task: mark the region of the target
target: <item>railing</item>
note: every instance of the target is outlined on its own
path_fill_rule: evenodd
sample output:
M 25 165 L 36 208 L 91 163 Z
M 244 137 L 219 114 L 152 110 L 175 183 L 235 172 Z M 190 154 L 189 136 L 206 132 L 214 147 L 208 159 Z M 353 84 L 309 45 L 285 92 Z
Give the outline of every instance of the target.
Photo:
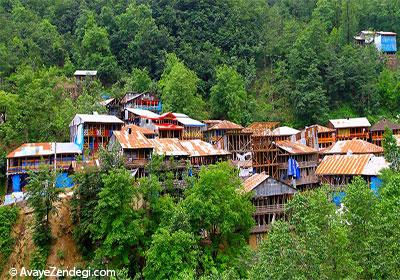
M 268 205 L 260 206 L 256 206 L 256 210 L 255 214 L 275 213 L 280 213 L 284 211 L 285 204 L 276 204 L 274 205 Z
M 7 170 L 7 174 L 16 173 L 25 173 L 29 171 L 38 171 L 42 165 L 48 168 L 53 168 L 54 164 L 52 163 L 41 163 L 39 164 L 32 165 L 16 166 L 9 166 Z M 71 162 L 57 162 L 56 167 L 58 169 L 67 169 L 73 164 L 72 160 Z
M 125 161 L 125 166 L 129 168 L 142 167 L 146 166 L 148 164 L 150 160 L 148 159 L 135 159 L 129 160 L 129 159 Z
M 300 168 L 304 168 L 313 167 L 317 166 L 319 164 L 315 161 L 301 161 L 303 162 L 298 162 Z M 287 169 L 288 167 L 288 163 L 286 162 L 284 163 L 279 163 L 278 168 L 283 169 Z
M 369 138 L 369 133 L 367 132 L 363 132 L 365 133 L 357 133 L 343 134 L 339 134 L 338 133 L 337 138 L 343 139 L 343 138 L 347 139 L 358 138 Z
M 320 138 L 319 136 L 318 141 L 318 143 L 324 143 L 335 142 L 335 138 L 332 137 L 328 138 Z

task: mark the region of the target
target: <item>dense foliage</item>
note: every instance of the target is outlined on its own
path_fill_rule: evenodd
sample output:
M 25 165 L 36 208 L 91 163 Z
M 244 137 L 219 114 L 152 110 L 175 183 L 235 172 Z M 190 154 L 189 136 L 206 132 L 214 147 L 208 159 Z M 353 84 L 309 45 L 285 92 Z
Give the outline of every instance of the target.
M 250 273 L 252 279 L 396 279 L 400 276 L 396 261 L 400 254 L 399 244 L 394 241 L 400 237 L 399 218 L 399 187 L 400 179 L 399 174 L 388 170 L 383 176 L 383 182 L 378 195 L 371 190 L 363 179 L 357 178 L 347 187 L 343 208 L 337 209 L 329 199 L 332 193 L 326 189 L 305 192 L 296 196 L 288 205 L 289 220 L 276 222 L 266 240 L 260 248 L 257 259 Z
M 130 173 L 124 169 L 104 170 L 93 170 L 78 174 L 76 178 L 78 185 L 72 202 L 74 217 L 74 236 L 85 258 L 95 266 L 107 265 L 117 269 L 129 268 L 129 275 L 142 275 L 147 279 L 167 279 L 179 277 L 194 277 L 211 275 L 231 269 L 235 275 L 247 276 L 246 258 L 248 250 L 247 239 L 253 223 L 252 213 L 253 207 L 247 194 L 241 192 L 241 183 L 234 167 L 225 162 L 202 169 L 198 178 L 186 177 L 188 188 L 183 194 L 171 193 L 168 180 L 162 180 L 152 171 L 149 177 L 145 177 L 134 183 Z
M 0 126 L 0 145 L 8 150 L 23 142 L 68 140 L 68 124 L 75 113 L 102 111 L 97 102 L 104 96 L 121 96 L 125 91 L 158 90 L 166 111 L 171 110 L 189 114 L 196 118 L 225 118 L 244 124 L 260 120 L 278 120 L 291 125 L 309 125 L 315 122 L 324 124 L 329 117 L 343 117 L 366 115 L 373 121 L 380 117 L 395 118 L 400 105 L 399 72 L 385 69 L 383 56 L 372 47 L 362 48 L 354 44 L 353 37 L 358 31 L 367 29 L 400 32 L 399 2 L 395 1 L 358 0 L 346 1 L 327 0 L 297 1 L 282 0 L 270 1 L 259 0 L 187 1 L 153 1 L 149 0 L 115 1 L 88 0 L 84 1 L 38 1 L 2 0 L 0 6 L 0 112 L 7 112 L 7 122 Z M 75 69 L 97 69 L 100 83 L 90 84 L 78 98 L 73 98 L 62 88 L 73 83 L 72 74 Z
M 9 256 L 13 250 L 14 241 L 14 236 L 12 231 L 13 227 L 17 220 L 19 212 L 19 208 L 15 207 L 1 207 L 0 210 L 0 274 L 3 270 L 4 265 L 7 261 Z

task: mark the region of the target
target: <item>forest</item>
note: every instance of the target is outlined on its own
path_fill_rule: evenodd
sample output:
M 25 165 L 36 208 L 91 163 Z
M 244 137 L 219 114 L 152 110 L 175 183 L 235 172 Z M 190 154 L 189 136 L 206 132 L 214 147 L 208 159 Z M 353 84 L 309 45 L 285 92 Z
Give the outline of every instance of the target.
M 298 128 L 317 123 L 325 125 L 328 119 L 363 116 L 374 122 L 382 118 L 398 120 L 400 107 L 400 70 L 386 68 L 386 58 L 372 46 L 362 47 L 354 43 L 353 37 L 361 30 L 400 32 L 400 0 L 114 0 L 0 0 L 0 113 L 5 115 L 5 122 L 0 124 L 0 185 L 5 175 L 6 154 L 23 143 L 36 142 L 69 141 L 69 124 L 76 113 L 106 112 L 99 102 L 105 98 L 122 96 L 127 92 L 153 91 L 158 93 L 163 103 L 163 110 L 184 113 L 196 119 L 225 119 L 244 125 L 257 121 L 275 121 Z M 160 186 L 170 184 L 171 174 L 159 174 L 156 158 L 150 167 L 150 176 L 133 183 L 129 174 L 112 154 L 105 154 L 102 170 L 91 170 L 75 175 L 79 186 L 71 202 L 75 240 L 86 262 L 93 267 L 107 266 L 118 270 L 122 279 L 341 279 L 400 279 L 398 266 L 400 229 L 399 186 L 399 168 L 388 170 L 382 175 L 383 185 L 378 195 L 372 192 L 364 181 L 357 177 L 349 186 L 345 200 L 347 211 L 339 212 L 330 201 L 330 192 L 324 188 L 299 194 L 288 205 L 288 220 L 276 222 L 268 238 L 257 251 L 252 251 L 246 242 L 253 221 L 252 216 L 253 207 L 248 196 L 237 191 L 241 184 L 232 167 L 222 163 L 202 169 L 198 178 L 185 178 L 187 190 L 177 194 Z M 35 233 L 33 238 L 37 249 L 32 254 L 32 267 L 44 268 L 51 238 L 47 219 L 59 197 L 55 190 L 49 189 L 44 201 L 39 182 L 55 179 L 47 172 L 39 172 L 32 177 L 29 189 L 32 198 L 30 206 L 35 210 Z M 72 98 L 64 89 L 64 85 L 73 82 L 73 72 L 78 69 L 98 70 L 98 80 L 85 87 L 77 98 Z M 14 208 L 8 211 L 1 207 L 0 220 L 8 220 L 0 226 L 0 267 L 4 257 L 10 255 L 10 232 L 17 215 Z M 141 198 L 145 206 L 139 210 L 131 205 Z M 203 229 L 208 233 L 208 244 L 203 244 Z M 397 149 L 391 159 L 398 161 L 400 153 Z M 138 183 L 138 188 L 127 187 Z

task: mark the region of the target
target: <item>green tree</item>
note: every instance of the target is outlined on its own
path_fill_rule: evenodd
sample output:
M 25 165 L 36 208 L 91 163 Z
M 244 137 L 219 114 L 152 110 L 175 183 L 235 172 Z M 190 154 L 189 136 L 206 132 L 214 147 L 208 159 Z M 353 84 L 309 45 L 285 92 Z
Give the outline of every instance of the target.
M 245 120 L 245 108 L 247 101 L 247 97 L 244 80 L 238 72 L 233 68 L 223 64 L 216 69 L 216 83 L 212 86 L 211 91 L 210 102 L 214 117 L 218 119 L 222 119 L 226 118 L 234 122 L 243 124 Z
M 390 164 L 391 169 L 398 172 L 400 171 L 400 149 L 397 144 L 397 140 L 393 135 L 392 129 L 386 128 L 383 137 L 383 142 L 384 154 L 385 158 Z
M 133 68 L 131 75 L 127 77 L 125 86 L 124 87 L 124 92 L 139 92 L 139 93 L 151 90 L 153 89 L 153 82 L 150 76 L 148 71 L 145 69 Z
M 137 212 L 133 209 L 133 205 L 135 197 L 135 192 L 131 175 L 129 172 L 123 169 L 111 170 L 108 174 L 101 176 L 104 186 L 98 195 L 99 199 L 93 214 L 93 222 L 91 225 L 92 238 L 99 243 L 99 247 L 95 251 L 95 259 L 100 263 L 105 261 L 109 262 L 112 267 L 119 267 L 128 265 L 132 259 L 136 261 L 137 248 L 135 248 L 143 234 L 143 230 Z
M 199 80 L 195 72 L 189 69 L 177 58 L 175 54 L 167 54 L 164 71 L 159 82 L 164 111 L 170 111 L 184 113 L 199 119 L 202 119 L 205 114 L 204 111 L 204 102 L 197 93 L 197 85 Z
M 197 242 L 192 233 L 187 232 L 180 230 L 171 233 L 168 229 L 161 229 L 160 231 L 153 235 L 151 247 L 149 249 L 146 253 L 146 265 L 143 271 L 143 274 L 146 279 L 176 279 L 184 277 L 194 278 L 198 261 L 199 253 Z
M 254 209 L 247 194 L 240 193 L 241 187 L 241 182 L 237 174 L 236 169 L 229 164 L 225 162 L 203 168 L 199 174 L 199 178 L 191 189 L 188 190 L 187 197 L 182 201 L 182 205 L 189 216 L 189 219 L 193 232 L 197 234 L 202 233 L 202 238 L 210 241 L 210 245 L 207 245 L 203 250 L 202 265 L 206 272 L 209 268 L 214 265 L 226 267 L 233 264 L 229 262 L 237 257 L 246 245 L 250 230 L 254 223 L 252 216 Z M 222 245 L 225 249 L 220 249 Z
M 46 248 L 50 245 L 51 237 L 52 239 L 50 224 L 50 215 L 57 212 L 56 202 L 60 200 L 59 195 L 62 190 L 56 187 L 56 180 L 57 174 L 55 171 L 51 171 L 45 166 L 41 166 L 39 171 L 29 173 L 29 183 L 26 187 L 27 203 L 33 209 L 35 218 L 35 224 L 34 226 L 35 230 L 33 238 L 37 246 Z

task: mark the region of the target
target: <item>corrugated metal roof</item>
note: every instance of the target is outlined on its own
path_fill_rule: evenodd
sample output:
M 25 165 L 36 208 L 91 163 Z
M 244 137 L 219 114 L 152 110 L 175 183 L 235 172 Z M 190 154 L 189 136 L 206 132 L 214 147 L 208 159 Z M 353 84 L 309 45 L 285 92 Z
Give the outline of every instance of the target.
M 185 126 L 190 126 L 203 127 L 206 125 L 199 121 L 192 119 L 188 117 L 177 117 L 176 120 L 180 123 Z
M 223 155 L 227 155 L 231 154 L 231 153 L 222 149 L 213 148 L 215 147 L 209 143 L 206 142 L 198 139 L 193 139 L 195 140 L 184 140 L 180 141 L 181 144 L 186 150 L 191 157 L 213 156 Z
M 390 164 L 386 161 L 384 157 L 379 157 L 373 156 L 375 157 L 372 157 L 364 168 L 362 172 L 362 175 L 376 176 L 380 174 L 380 171 L 384 169 L 385 168 L 389 168 Z
M 369 153 L 374 154 L 379 153 L 383 153 L 383 148 L 376 145 L 363 140 L 357 139 L 351 139 L 353 140 L 348 140 L 338 141 L 331 146 L 327 148 L 322 152 L 325 154 L 345 154 L 349 153 L 358 154 L 367 154 Z
M 123 124 L 124 122 L 115 116 L 113 115 L 90 114 L 89 114 L 76 114 L 74 118 L 70 124 L 70 126 L 82 124 L 80 123 L 102 123 L 119 124 Z
M 136 128 L 131 126 L 132 127 L 125 127 L 123 130 L 119 131 L 112 131 L 115 136 L 117 140 L 123 149 L 139 149 L 154 148 L 154 144 L 147 139 L 143 133 L 138 129 L 134 129 Z
M 355 118 L 339 119 L 334 119 L 329 121 L 333 126 L 335 128 L 342 128 L 361 127 L 370 127 L 371 125 L 368 120 L 367 118 L 363 117 L 359 118 Z
M 55 153 L 60 154 L 79 154 L 82 152 L 77 145 L 69 142 L 65 143 L 43 142 L 45 143 L 26 143 L 22 145 L 7 155 L 7 159 L 8 158 L 39 156 L 51 155 Z
M 77 70 L 74 72 L 74 76 L 95 76 L 97 75 L 97 71 L 95 70 Z
M 270 135 L 273 128 L 274 129 L 281 123 L 277 122 L 254 122 L 246 128 L 244 129 L 247 131 L 249 131 L 253 133 L 253 135 L 260 136 Z
M 316 128 L 318 133 L 333 132 L 336 130 L 317 124 L 314 125 L 307 127 L 310 128 L 314 128 L 312 127 Z
M 244 128 L 240 125 L 227 120 L 223 120 L 213 125 L 208 129 L 211 130 L 227 130 L 242 129 Z
M 281 127 L 275 128 L 272 132 L 273 135 L 280 136 L 289 136 L 294 135 L 300 132 L 299 130 L 291 128 L 292 127 L 283 126 Z
M 393 32 L 377 31 L 379 32 L 376 32 L 377 34 L 389 36 L 395 36 L 398 34 L 394 32 Z
M 370 129 L 370 131 L 383 131 L 387 128 L 386 127 L 392 130 L 396 129 L 400 129 L 400 125 L 395 123 L 391 121 L 386 119 L 382 119 L 373 125 Z
M 143 109 L 128 108 L 124 109 L 134 114 L 144 118 L 151 119 L 157 119 L 161 116 L 151 111 Z
M 364 169 L 371 158 L 374 157 L 372 154 L 361 154 L 357 155 L 331 155 L 325 156 L 321 163 L 319 165 L 316 170 L 316 175 L 362 175 Z
M 100 105 L 105 106 L 106 106 L 115 100 L 115 98 L 111 98 L 104 100 L 100 102 Z
M 289 153 L 294 155 L 299 154 L 305 154 L 318 153 L 318 151 L 317 150 L 303 144 L 289 141 L 285 140 L 286 141 L 276 141 L 275 144 L 278 147 L 284 150 Z
M 258 173 L 254 174 L 250 177 L 246 179 L 243 183 L 244 188 L 245 192 L 249 192 L 269 178 L 269 175 L 265 174 L 265 172 L 261 172 L 263 173 Z
M 129 92 L 131 93 L 126 93 L 121 100 L 122 105 L 123 104 L 127 104 L 126 103 L 131 101 L 132 100 L 133 100 L 143 95 L 145 93 L 133 93 Z
M 181 144 L 178 138 L 159 138 L 157 139 L 148 139 L 154 146 L 154 152 L 160 155 L 173 156 L 189 156 L 188 152 L 186 150 Z
M 182 130 L 185 128 L 183 127 L 178 125 L 166 123 L 162 123 L 160 124 L 154 124 L 157 128 L 159 130 Z
M 126 125 L 120 130 L 128 130 L 126 129 L 130 128 L 134 130 L 138 130 L 139 131 L 145 135 L 155 135 L 156 133 L 156 132 L 150 129 L 143 127 L 137 126 L 132 124 L 130 125 Z

